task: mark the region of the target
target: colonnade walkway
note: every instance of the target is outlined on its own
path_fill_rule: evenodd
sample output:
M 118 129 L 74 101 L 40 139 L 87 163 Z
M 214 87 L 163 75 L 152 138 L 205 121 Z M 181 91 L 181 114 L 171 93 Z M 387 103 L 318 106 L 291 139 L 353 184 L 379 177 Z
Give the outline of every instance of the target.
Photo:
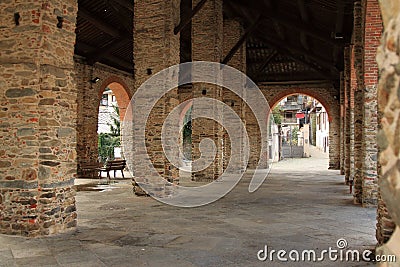
M 366 209 L 352 204 L 352 197 L 349 193 L 349 188 L 343 184 L 344 178 L 336 171 L 327 170 L 328 160 L 322 153 L 314 153 L 314 157 L 303 159 L 287 159 L 273 165 L 272 172 L 259 190 L 251 194 L 247 192 L 249 175 L 229 194 L 217 202 L 198 208 L 178 208 L 164 205 L 148 197 L 133 196 L 130 181 L 126 180 L 98 187 L 80 186 L 76 196 L 78 213 L 78 227 L 76 231 L 56 236 L 32 239 L 9 236 L 0 236 L 0 266 L 176 266 L 374 266 L 364 261 L 340 262 L 332 262 L 326 253 L 324 262 L 292 262 L 287 253 L 288 263 L 279 261 L 275 252 L 273 261 L 260 261 L 257 256 L 258 252 L 268 246 L 268 253 L 272 250 L 284 250 L 296 259 L 296 253 L 290 250 L 298 250 L 301 258 L 304 250 L 315 250 L 318 259 L 322 250 L 331 248 L 338 249 L 337 240 L 344 238 L 348 245 L 341 251 L 373 249 L 375 245 L 375 233 L 376 213 L 375 209 Z M 93 180 L 89 183 L 99 183 Z M 264 253 L 258 255 L 263 258 Z

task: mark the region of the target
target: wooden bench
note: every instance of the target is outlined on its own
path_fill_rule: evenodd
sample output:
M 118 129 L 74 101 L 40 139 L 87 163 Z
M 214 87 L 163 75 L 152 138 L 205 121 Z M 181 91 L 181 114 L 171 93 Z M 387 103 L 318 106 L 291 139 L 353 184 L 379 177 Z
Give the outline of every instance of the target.
M 112 161 L 107 161 L 105 167 L 101 168 L 100 167 L 100 172 L 107 172 L 107 178 L 110 179 L 111 179 L 110 175 L 110 171 L 114 171 L 114 179 L 116 176 L 116 171 L 119 170 L 121 171 L 123 179 L 124 177 L 125 179 L 123 171 L 125 169 L 126 165 L 126 160 L 110 160 Z
M 97 162 L 82 162 L 79 166 L 80 173 L 85 177 L 88 177 L 89 175 L 93 178 L 99 178 L 100 176 L 100 172 L 102 165 L 101 163 Z

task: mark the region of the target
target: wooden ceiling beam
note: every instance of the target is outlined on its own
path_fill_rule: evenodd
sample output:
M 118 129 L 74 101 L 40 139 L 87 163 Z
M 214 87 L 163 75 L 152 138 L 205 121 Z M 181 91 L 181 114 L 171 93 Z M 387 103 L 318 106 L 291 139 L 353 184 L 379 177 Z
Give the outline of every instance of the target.
M 129 41 L 131 40 L 127 38 L 123 38 L 115 41 L 105 46 L 98 49 L 94 52 L 87 56 L 88 60 L 89 63 L 93 64 L 110 55 L 112 51 L 120 47 Z
M 185 18 L 181 19 L 180 23 L 175 27 L 174 32 L 175 35 L 179 33 L 182 30 L 190 23 L 193 18 L 201 9 L 207 1 L 208 0 L 201 0 L 195 7 L 191 12 L 191 13 L 186 16 Z
M 222 64 L 227 64 L 232 58 L 239 49 L 253 32 L 261 21 L 259 17 L 250 27 L 245 30 L 245 32 L 235 45 L 226 56 L 221 63 Z
M 297 61 L 307 65 L 317 71 L 326 78 L 333 79 L 333 77 L 338 77 L 339 73 L 337 69 L 330 63 L 323 59 L 322 59 L 315 55 L 310 54 L 310 52 L 300 48 L 296 47 L 289 46 L 283 42 L 275 41 L 277 40 L 272 41 L 268 39 L 263 39 L 266 43 L 279 52 L 288 56 Z M 295 54 L 302 54 L 306 56 L 314 61 L 319 65 L 324 68 L 330 71 L 323 71 L 300 57 L 300 56 Z
M 286 17 L 282 14 L 276 10 L 270 10 L 266 8 L 260 10 L 259 5 L 255 5 L 253 1 L 248 5 L 238 4 L 240 3 L 230 1 L 230 5 L 236 8 L 237 10 L 243 10 L 250 14 L 250 10 L 255 14 L 261 14 L 263 19 L 271 19 L 291 29 L 296 29 L 305 33 L 311 36 L 334 46 L 338 46 L 343 47 L 345 42 L 342 40 L 337 40 L 332 38 L 330 33 L 327 34 L 327 32 L 316 28 L 310 23 L 305 23 L 301 21 L 291 19 Z M 242 12 L 249 21 L 255 21 L 252 17 L 247 15 L 242 11 Z
M 263 41 L 265 41 L 268 45 L 279 46 L 287 49 L 293 52 L 298 54 L 303 55 L 314 61 L 323 67 L 324 67 L 331 70 L 337 74 L 339 73 L 339 72 L 333 64 L 334 63 L 330 62 L 324 58 L 323 58 L 318 55 L 314 54 L 310 51 L 308 51 L 303 48 L 296 46 L 293 45 L 287 42 L 282 42 L 278 40 L 267 37 L 267 35 L 263 34 Z
M 273 26 L 280 39 L 283 41 L 286 39 L 285 32 L 283 28 L 280 24 L 275 21 L 273 21 Z
M 127 32 L 132 32 L 133 34 L 133 20 L 128 20 L 123 16 L 117 16 L 119 21 L 123 26 Z M 120 13 L 120 9 L 118 7 L 115 3 L 118 3 L 113 0 L 110 3 L 111 8 L 118 14 Z M 125 8 L 124 6 L 123 8 Z
M 338 1 L 337 2 L 337 14 L 335 28 L 335 34 L 339 33 L 342 34 L 343 34 L 344 23 L 345 11 L 345 5 L 343 1 L 344 0 L 340 0 Z M 338 61 L 340 53 L 339 54 L 340 51 L 338 47 L 334 47 L 333 54 L 332 54 L 335 65 Z
M 113 2 L 118 3 L 118 4 L 132 12 L 134 12 L 134 8 L 133 1 L 125 0 L 110 0 Z
M 80 7 L 78 11 L 78 17 L 80 17 L 84 19 L 100 30 L 114 37 L 119 37 L 121 36 L 121 32 L 108 24 L 107 22 L 103 21 L 98 18 L 93 16 L 89 11 L 82 7 Z
M 316 29 L 312 24 L 297 21 L 287 18 L 279 14 L 270 12 L 263 12 L 263 16 L 267 18 L 269 18 L 280 23 L 280 24 L 284 25 L 289 28 L 293 29 L 293 28 L 303 32 L 313 37 L 330 44 L 334 46 L 344 46 L 344 42 L 343 42 L 339 40 L 335 40 L 330 37 L 330 35 L 327 35 L 326 32 Z
M 309 15 L 307 10 L 305 4 L 304 0 L 297 0 L 297 3 L 299 10 L 300 15 L 303 22 L 308 23 L 309 21 Z M 306 50 L 310 50 L 309 44 L 308 43 L 306 34 L 302 31 L 301 30 L 300 36 L 300 40 L 302 45 Z
M 133 70 L 133 63 L 131 63 L 118 57 L 112 55 L 108 55 L 106 59 L 113 63 L 122 67 L 127 71 L 132 72 Z M 98 48 L 92 46 L 88 44 L 81 42 L 80 42 L 76 44 L 76 49 L 79 51 L 87 51 L 87 53 L 86 54 L 82 54 L 80 55 L 86 58 L 87 58 L 86 55 L 92 53 L 98 49 Z

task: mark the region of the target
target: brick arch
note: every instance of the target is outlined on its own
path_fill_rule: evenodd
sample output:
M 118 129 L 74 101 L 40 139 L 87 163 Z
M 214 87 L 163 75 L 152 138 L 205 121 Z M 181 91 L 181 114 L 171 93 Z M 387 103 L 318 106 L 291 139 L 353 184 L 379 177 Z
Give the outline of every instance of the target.
M 127 85 L 126 84 L 122 79 L 116 76 L 110 76 L 102 82 L 98 93 L 99 99 L 99 104 L 102 95 L 106 88 L 107 88 L 111 89 L 115 96 L 117 101 L 120 113 L 120 121 L 122 122 L 125 116 L 126 111 L 129 105 L 132 95 L 131 95 Z
M 323 105 L 327 112 L 328 116 L 329 122 L 332 122 L 333 117 L 332 116 L 332 105 L 337 100 L 335 100 L 332 95 L 332 99 L 328 100 L 327 100 L 319 94 L 316 92 L 309 92 L 309 90 L 290 89 L 290 90 L 280 92 L 277 94 L 271 99 L 267 99 L 270 106 L 271 110 L 280 102 L 285 98 L 292 95 L 305 95 L 313 98 L 320 102 Z
M 296 94 L 301 94 L 309 96 L 319 101 L 325 108 L 328 114 L 328 118 L 330 123 L 329 140 L 329 169 L 340 169 L 340 106 L 339 100 L 337 97 L 338 93 L 332 85 L 322 85 L 310 85 L 279 87 L 260 86 L 264 95 L 266 98 L 270 107 L 272 108 L 278 104 L 285 97 Z
M 191 100 L 189 100 L 185 106 L 183 108 L 180 114 L 179 119 L 179 125 L 182 125 L 187 112 L 192 106 L 193 105 L 193 101 Z

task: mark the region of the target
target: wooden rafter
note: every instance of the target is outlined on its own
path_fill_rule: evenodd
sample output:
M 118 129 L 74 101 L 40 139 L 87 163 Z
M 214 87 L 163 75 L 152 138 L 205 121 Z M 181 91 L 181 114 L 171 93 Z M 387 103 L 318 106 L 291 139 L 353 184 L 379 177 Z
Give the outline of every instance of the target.
M 132 12 L 134 12 L 134 8 L 133 1 L 127 0 L 110 0 L 113 2 L 117 3 L 127 9 Z
M 270 10 L 266 8 L 262 10 L 257 10 L 257 6 L 254 5 L 254 2 L 250 2 L 249 6 L 240 4 L 236 2 L 232 2 L 229 4 L 239 10 L 247 10 L 248 14 L 251 9 L 253 14 L 261 14 L 263 19 L 268 19 L 273 20 L 291 29 L 296 29 L 305 33 L 311 36 L 334 46 L 340 46 L 340 47 L 344 46 L 343 40 L 338 40 L 332 39 L 331 35 L 325 31 L 319 29 L 310 23 L 304 23 L 304 22 L 288 18 L 276 10 Z M 246 18 L 250 21 L 254 21 L 255 20 L 246 14 Z
M 264 36 L 264 40 L 267 44 L 280 47 L 284 47 L 293 53 L 303 55 L 313 61 L 314 61 L 322 67 L 323 67 L 330 70 L 333 74 L 338 75 L 339 75 L 339 72 L 333 64 L 333 63 L 318 55 L 314 54 L 310 51 L 308 51 L 303 48 L 289 44 L 286 42 L 282 42 L 278 40 L 269 39 L 268 37 Z
M 89 11 L 82 7 L 80 7 L 78 11 L 78 16 L 84 19 L 100 30 L 114 37 L 120 37 L 125 34 L 123 34 L 117 29 L 111 26 L 106 22 L 98 18 L 93 16 Z
M 322 75 L 326 78 L 333 79 L 339 75 L 339 73 L 335 67 L 329 62 L 314 55 L 310 55 L 310 52 L 300 48 L 289 47 L 283 43 L 278 41 L 272 41 L 268 39 L 263 39 L 264 42 L 268 44 L 272 48 L 273 48 L 279 52 L 288 56 L 297 61 L 305 64 L 311 67 Z M 326 71 L 323 71 L 307 61 L 300 57 L 299 55 L 307 55 L 307 57 L 315 62 L 323 68 L 321 69 L 326 69 Z
M 132 32 L 133 30 L 133 21 L 131 20 L 127 20 L 125 17 L 121 16 L 117 16 L 120 23 L 125 29 L 128 32 Z M 110 0 L 110 5 L 113 10 L 118 14 L 120 13 L 120 9 L 118 7 L 115 3 L 119 3 L 117 1 L 115 2 L 112 0 L 111 2 Z M 125 8 L 124 6 L 123 8 Z
M 276 56 L 278 54 L 276 50 L 274 50 L 265 60 L 258 70 L 257 71 L 254 77 L 255 77 L 255 80 L 259 80 L 258 79 L 264 71 L 265 69 L 268 65 Z
M 235 45 L 230 51 L 221 63 L 223 64 L 227 64 L 232 58 L 238 50 L 244 43 L 247 39 L 252 33 L 256 28 L 260 22 L 260 17 L 248 28 L 247 28 L 245 32 Z
M 297 0 L 297 3 L 299 10 L 300 15 L 303 22 L 308 23 L 309 23 L 309 15 L 306 8 L 304 0 Z M 308 50 L 310 49 L 307 41 L 307 37 L 305 33 L 302 31 L 301 30 L 300 36 L 300 40 L 304 48 Z
M 131 63 L 118 57 L 112 55 L 108 55 L 107 58 L 110 61 L 122 67 L 126 70 L 128 71 L 132 71 L 133 69 L 133 63 Z M 76 47 L 78 51 L 86 51 L 86 54 L 90 54 L 99 49 L 88 44 L 81 42 L 80 42 L 76 44 Z
M 343 0 L 339 0 L 338 2 L 337 0 L 337 9 L 338 9 L 335 27 L 335 34 L 344 32 L 343 31 L 344 21 L 344 5 Z M 336 63 L 338 62 L 339 52 L 340 52 L 338 48 L 336 47 L 334 47 L 333 54 L 334 63 Z
M 113 42 L 112 42 L 104 47 L 101 48 L 87 56 L 89 63 L 93 64 L 110 55 L 112 51 L 120 47 L 130 41 L 130 39 L 124 38 L 123 39 L 119 39 Z

